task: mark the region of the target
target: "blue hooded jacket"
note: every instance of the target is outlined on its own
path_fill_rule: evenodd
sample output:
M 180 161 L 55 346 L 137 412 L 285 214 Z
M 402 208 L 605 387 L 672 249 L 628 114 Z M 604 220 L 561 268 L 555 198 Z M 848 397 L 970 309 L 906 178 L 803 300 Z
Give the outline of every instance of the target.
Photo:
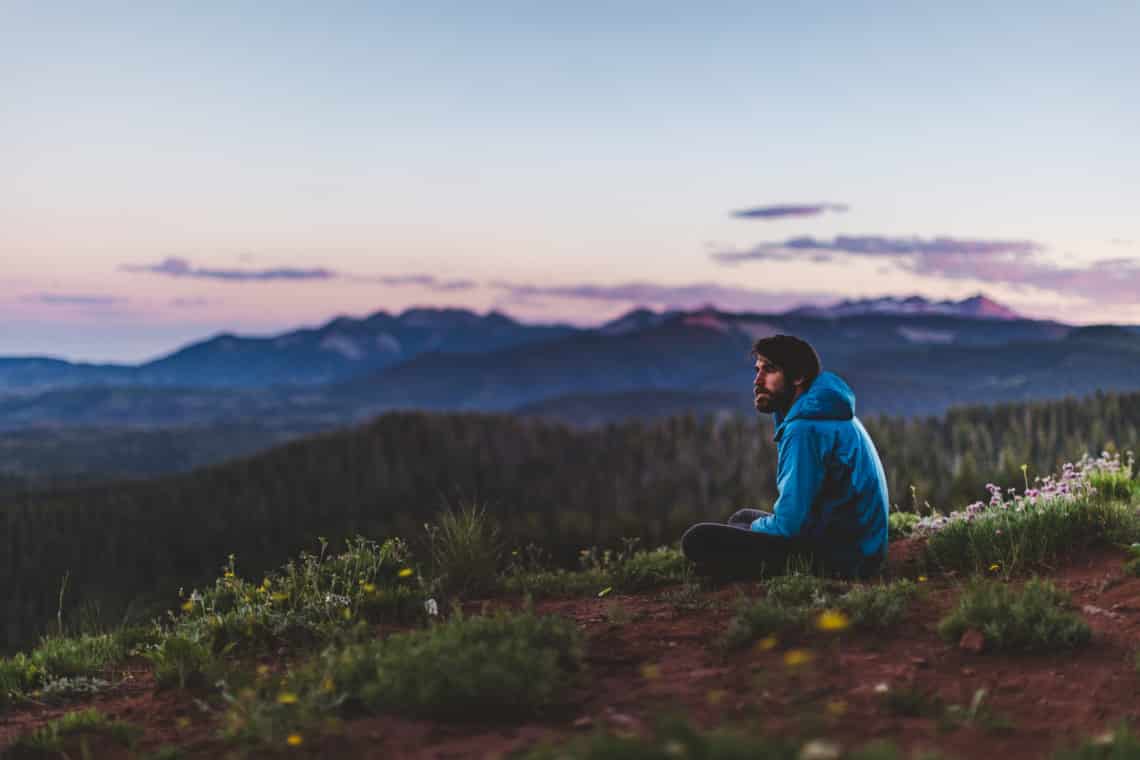
M 778 497 L 771 516 L 756 519 L 750 527 L 755 532 L 806 540 L 832 569 L 853 574 L 885 560 L 888 541 L 888 491 L 884 470 L 871 438 L 855 414 L 855 393 L 840 377 L 830 372 L 822 372 L 784 415 L 773 414 L 778 455 L 777 474 Z

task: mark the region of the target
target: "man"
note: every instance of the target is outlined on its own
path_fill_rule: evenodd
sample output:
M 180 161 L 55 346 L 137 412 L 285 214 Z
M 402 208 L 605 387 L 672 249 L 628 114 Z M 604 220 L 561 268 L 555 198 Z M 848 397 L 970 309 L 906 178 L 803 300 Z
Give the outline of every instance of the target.
M 755 358 L 754 405 L 759 412 L 773 414 L 777 452 L 777 498 L 772 513 L 751 509 L 738 510 L 727 523 L 700 523 L 690 528 L 682 538 L 682 550 L 696 565 L 699 572 L 724 578 L 750 577 L 783 572 L 789 560 L 800 554 L 810 558 L 818 570 L 849 578 L 866 578 L 883 572 L 887 553 L 889 503 L 885 474 L 873 442 L 854 413 L 855 397 L 849 386 L 834 373 L 822 372 L 819 357 L 809 343 L 789 335 L 775 335 L 755 341 L 752 354 Z

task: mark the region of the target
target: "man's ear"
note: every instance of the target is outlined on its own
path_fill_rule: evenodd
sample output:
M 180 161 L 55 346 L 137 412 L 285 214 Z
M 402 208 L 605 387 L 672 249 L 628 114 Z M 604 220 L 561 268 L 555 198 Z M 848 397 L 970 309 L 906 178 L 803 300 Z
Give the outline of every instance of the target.
M 802 376 L 793 381 L 793 388 L 798 391 L 806 389 L 807 384 L 807 380 L 806 376 Z

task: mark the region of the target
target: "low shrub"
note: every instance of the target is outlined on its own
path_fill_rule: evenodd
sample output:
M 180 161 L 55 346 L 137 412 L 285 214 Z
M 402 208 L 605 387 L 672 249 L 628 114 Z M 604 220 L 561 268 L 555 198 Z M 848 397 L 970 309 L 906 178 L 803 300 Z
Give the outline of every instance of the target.
M 880 585 L 847 585 L 801 573 L 772 578 L 767 583 L 767 593 L 762 599 L 742 599 L 723 640 L 727 647 L 743 646 L 758 638 L 791 630 L 806 630 L 814 625 L 826 630 L 861 629 L 882 629 L 893 625 L 899 621 L 918 592 L 918 587 L 913 582 L 902 580 Z M 825 626 L 820 617 L 826 610 L 831 612 Z
M 158 646 L 145 654 L 155 667 L 155 679 L 160 688 L 178 688 L 199 687 L 208 684 L 208 675 L 214 663 L 214 659 L 208 646 L 201 642 L 175 634 L 164 639 Z
M 1100 736 L 1086 740 L 1076 747 L 1059 750 L 1053 756 L 1053 760 L 1134 760 L 1140 757 L 1140 738 L 1131 729 L 1127 722 L 1122 722 L 1114 729 Z
M 854 588 L 836 600 L 836 606 L 850 616 L 851 624 L 856 628 L 884 630 L 892 627 L 900 621 L 918 592 L 918 587 L 914 582 L 907 580 L 899 580 L 889 584 L 861 586 Z
M 900 512 L 894 511 L 889 514 L 888 521 L 888 540 L 892 541 L 903 538 L 909 537 L 920 520 L 919 515 L 911 512 Z
M 92 708 L 86 710 L 68 713 L 21 737 L 12 745 L 11 754 L 17 756 L 58 755 L 64 751 L 66 740 L 70 737 L 82 734 L 98 734 L 105 735 L 124 747 L 130 747 L 141 732 L 137 727 L 129 723 L 117 720 L 113 721 L 96 709 Z
M 303 648 L 318 647 L 361 621 L 407 623 L 425 618 L 425 593 L 411 564 L 408 546 L 397 538 L 382 543 L 360 537 L 348 539 L 344 553 L 329 556 L 327 540 L 320 539 L 320 553 L 301 552 L 297 560 L 287 562 L 279 571 L 266 574 L 260 583 L 243 579 L 237 574 L 235 557 L 231 555 L 213 587 L 200 592 L 196 590 L 183 602 L 181 615 L 172 615 L 172 631 L 183 638 L 205 643 L 214 654 L 224 650 L 247 654 L 274 648 L 280 643 Z
M 1071 648 L 1087 643 L 1091 634 L 1089 627 L 1079 616 L 1068 610 L 1069 597 L 1049 582 L 1034 578 L 1025 583 L 1020 590 L 994 580 L 975 579 L 963 592 L 954 611 L 940 622 L 938 629 L 944 639 L 955 643 L 967 629 L 976 629 L 984 635 L 987 648 L 1012 651 L 1049 651 L 1061 648 Z
M 449 620 L 424 630 L 392 635 L 386 639 L 347 649 L 338 655 L 324 660 L 324 673 L 345 695 L 377 711 L 394 711 L 453 718 L 476 714 L 486 715 L 526 714 L 553 702 L 564 694 L 573 673 L 579 669 L 583 653 L 581 635 L 572 622 L 556 616 L 539 616 L 529 611 L 470 617 L 453 615 Z
M 739 760 L 747 757 L 762 760 L 792 760 L 815 757 L 839 757 L 839 745 L 826 740 L 815 739 L 804 742 L 785 737 L 766 736 L 743 728 L 722 727 L 711 730 L 703 730 L 680 718 L 667 718 L 659 720 L 649 736 L 619 735 L 603 730 L 561 745 L 544 743 L 519 756 L 520 760 L 668 760 L 672 758 L 694 758 L 702 760 Z M 884 740 L 879 740 L 842 756 L 851 760 L 899 760 L 902 756 L 893 744 Z
M 666 760 L 670 758 L 701 758 L 705 760 L 735 760 L 739 758 L 756 758 L 760 760 L 795 760 L 802 755 L 800 744 L 784 738 L 758 736 L 739 730 L 723 729 L 704 731 L 680 719 L 667 719 L 659 722 L 652 736 L 645 737 L 622 735 L 601 731 L 560 746 L 547 743 L 536 747 L 521 756 L 521 760 L 615 760 L 619 759 L 642 760 Z
M 538 616 L 529 610 L 519 613 L 501 612 L 491 616 L 465 617 L 456 612 L 448 620 L 422 629 L 343 646 L 329 646 L 321 655 L 297 671 L 278 678 L 264 677 L 249 688 L 225 689 L 223 695 L 229 704 L 225 732 L 228 738 L 279 746 L 294 734 L 302 736 L 320 731 L 337 712 L 391 712 L 448 719 L 497 719 L 529 715 L 564 698 L 583 660 L 582 636 L 572 622 L 556 616 Z
M 1066 464 L 1059 475 L 1036 479 L 1035 487 L 1029 488 L 1027 476 L 1023 494 L 1003 493 L 1000 487 L 989 483 L 990 498 L 988 502 L 977 501 L 958 512 L 919 519 L 914 532 L 929 537 L 926 547 L 926 561 L 936 568 L 981 574 L 998 571 L 1007 577 L 1044 566 L 1065 554 L 1103 542 L 1128 542 L 1140 535 L 1136 514 L 1125 502 L 1104 498 L 1095 483 L 1114 478 L 1121 468 L 1118 455 L 1105 454 L 1095 460 L 1086 457 L 1076 464 Z

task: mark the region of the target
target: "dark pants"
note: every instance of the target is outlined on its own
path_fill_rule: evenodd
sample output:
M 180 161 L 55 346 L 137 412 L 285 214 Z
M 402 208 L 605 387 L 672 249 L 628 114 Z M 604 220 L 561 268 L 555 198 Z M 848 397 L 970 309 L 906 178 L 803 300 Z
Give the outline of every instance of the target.
M 806 563 L 810 563 L 809 549 L 802 541 L 750 531 L 752 521 L 771 514 L 755 509 L 742 509 L 733 514 L 726 523 L 705 522 L 694 525 L 687 530 L 680 541 L 683 554 L 694 563 L 698 574 L 710 576 L 718 580 L 729 580 L 758 578 L 784 573 L 790 560 L 799 558 Z
M 864 557 L 849 555 L 853 549 L 820 551 L 820 547 L 801 540 L 753 532 L 750 527 L 753 521 L 770 513 L 754 509 L 742 509 L 733 514 L 726 523 L 705 522 L 694 525 L 687 530 L 681 540 L 682 553 L 695 565 L 697 573 L 721 580 L 754 579 L 786 573 L 790 562 L 795 569 L 804 568 L 823 575 L 857 579 L 869 579 L 885 572 L 885 556 Z

